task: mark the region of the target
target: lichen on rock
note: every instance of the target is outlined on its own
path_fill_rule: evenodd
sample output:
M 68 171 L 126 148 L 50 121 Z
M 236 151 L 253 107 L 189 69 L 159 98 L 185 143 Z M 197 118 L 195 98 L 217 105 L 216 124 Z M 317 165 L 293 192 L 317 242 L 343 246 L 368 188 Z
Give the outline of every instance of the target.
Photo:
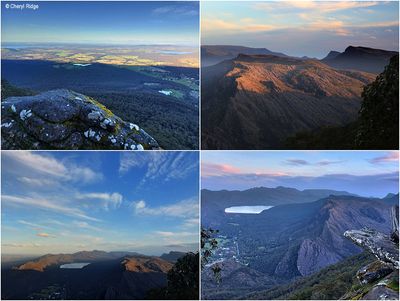
M 2 102 L 2 119 L 1 123 L 2 137 L 1 143 L 3 149 L 106 149 L 149 150 L 160 149 L 156 140 L 137 125 L 130 122 L 126 122 L 114 114 L 107 108 L 88 96 L 64 89 L 45 92 L 35 96 L 9 97 Z

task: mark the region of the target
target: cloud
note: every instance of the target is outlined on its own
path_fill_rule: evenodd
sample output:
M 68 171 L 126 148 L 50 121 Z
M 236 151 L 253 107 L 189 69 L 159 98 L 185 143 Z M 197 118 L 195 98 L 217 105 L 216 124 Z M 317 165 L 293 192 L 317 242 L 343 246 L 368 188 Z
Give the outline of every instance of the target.
M 327 13 L 344 10 L 350 9 L 370 7 L 378 5 L 379 1 L 272 1 L 268 2 L 255 3 L 254 7 L 255 9 L 260 10 L 264 10 L 268 12 L 287 11 L 288 9 L 292 9 L 303 10 L 308 12 Z
M 142 184 L 149 180 L 157 180 L 168 181 L 178 179 L 182 179 L 186 177 L 197 170 L 198 166 L 198 154 L 191 152 L 151 152 L 129 153 L 124 152 L 121 156 L 120 161 L 120 166 L 119 170 L 120 174 L 124 174 L 132 170 L 142 168 L 146 170 L 140 184 Z
M 17 178 L 18 181 L 24 184 L 32 186 L 40 186 L 38 187 L 47 186 L 54 186 L 58 184 L 58 182 L 50 179 L 43 179 L 27 177 L 21 177 Z
M 159 236 L 166 238 L 174 237 L 175 238 L 189 237 L 191 236 L 195 237 L 198 236 L 198 233 L 188 232 L 179 232 L 161 231 L 155 231 L 154 233 Z
M 90 168 L 73 164 L 65 164 L 62 162 L 49 155 L 42 154 L 26 151 L 20 151 L 16 152 L 7 152 L 3 154 L 3 164 L 7 164 L 5 168 L 7 172 L 31 174 L 32 176 L 19 177 L 20 181 L 34 185 L 42 186 L 51 183 L 51 181 L 65 181 L 89 183 L 94 182 L 103 178 L 102 174 L 94 171 Z
M 324 160 L 318 161 L 314 163 L 301 159 L 289 159 L 285 160 L 285 162 L 286 164 L 296 166 L 305 166 L 309 165 L 318 166 L 326 166 L 334 164 L 342 163 L 343 161 Z
M 294 166 L 303 165 L 309 165 L 310 163 L 308 161 L 300 159 L 288 159 L 284 162 L 286 162 L 286 164 L 291 165 L 296 165 Z
M 156 207 L 152 207 L 148 206 L 144 200 L 140 200 L 132 203 L 132 207 L 135 214 L 140 215 L 162 216 L 177 217 L 190 218 L 198 216 L 199 208 L 199 202 L 197 198 L 193 198 L 181 201 L 176 203 L 168 205 Z
M 198 14 L 198 8 L 196 8 L 192 6 L 172 5 L 168 5 L 166 6 L 162 6 L 155 8 L 152 12 L 153 14 L 158 15 L 164 15 L 166 14 L 172 16 L 197 16 Z
M 121 205 L 123 200 L 123 196 L 120 194 L 115 192 L 111 194 L 109 193 L 78 193 L 76 196 L 77 199 L 84 200 L 88 200 L 99 201 L 102 209 L 106 210 L 115 209 L 119 208 Z M 90 204 L 91 205 L 93 205 L 97 207 L 99 205 L 98 203 Z
M 201 164 L 201 169 L 202 175 L 206 176 L 219 175 L 226 173 L 241 173 L 240 169 L 228 164 L 223 164 L 209 163 L 205 162 Z
M 96 227 L 91 225 L 86 222 L 80 221 L 73 221 L 72 224 L 77 227 L 90 230 L 99 231 L 103 231 L 103 229 Z
M 55 237 L 54 235 L 43 232 L 39 233 L 37 233 L 36 236 L 44 238 L 55 238 Z
M 188 227 L 186 228 L 193 227 L 198 227 L 199 225 L 199 219 L 197 218 L 191 218 L 189 219 L 185 219 L 183 225 L 183 227 Z
M 323 160 L 316 163 L 316 164 L 320 166 L 325 166 L 335 164 L 343 163 L 345 161 L 341 160 L 336 160 L 338 161 L 330 160 Z
M 66 215 L 78 217 L 84 219 L 95 221 L 100 221 L 97 219 L 89 216 L 85 214 L 82 210 L 68 206 L 59 204 L 55 201 L 50 201 L 45 199 L 37 198 L 33 198 L 21 196 L 2 195 L 2 200 L 3 204 L 10 204 L 19 205 L 33 207 L 38 209 L 47 210 Z
M 36 243 L 2 243 L 3 248 L 4 247 L 17 248 L 23 248 L 36 247 L 40 247 L 43 245 Z
M 202 31 L 208 32 L 219 31 L 228 31 L 232 33 L 239 31 L 242 32 L 262 32 L 266 31 L 275 30 L 281 28 L 271 24 L 252 23 L 250 18 L 245 18 L 245 22 L 237 22 L 229 21 L 221 19 L 214 18 L 214 19 L 206 18 L 202 20 Z
M 398 162 L 399 158 L 399 153 L 396 151 L 392 151 L 394 152 L 389 152 L 382 156 L 380 156 L 367 160 L 372 164 L 379 164 L 391 162 Z
M 39 229 L 46 228 L 48 227 L 40 225 L 39 224 L 33 223 L 23 220 L 18 220 L 18 223 L 29 226 L 35 229 Z

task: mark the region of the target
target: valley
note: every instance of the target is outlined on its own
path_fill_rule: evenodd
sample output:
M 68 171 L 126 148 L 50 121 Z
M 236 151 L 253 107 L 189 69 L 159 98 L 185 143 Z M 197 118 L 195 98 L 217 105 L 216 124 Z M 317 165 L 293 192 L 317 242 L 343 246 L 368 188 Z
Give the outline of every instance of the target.
M 110 47 L 98 48 L 94 46 L 52 46 L 42 47 L 28 46 L 21 48 L 3 48 L 2 67 L 2 78 L 21 90 L 28 90 L 32 93 L 38 93 L 56 89 L 69 89 L 93 97 L 117 115 L 127 121 L 140 122 L 144 129 L 157 140 L 163 149 L 198 149 L 198 118 L 199 80 L 196 51 L 162 52 L 159 47 L 126 47 L 114 48 Z M 156 57 L 163 61 L 153 61 Z M 143 56 L 147 59 L 138 59 Z M 132 55 L 132 50 L 137 56 Z
M 259 200 L 254 199 L 255 193 L 252 194 L 253 203 L 266 206 L 271 205 L 275 206 L 256 214 L 223 212 L 226 205 L 248 204 L 251 200 L 246 198 L 250 191 L 202 191 L 202 228 L 219 230 L 213 236 L 218 245 L 202 272 L 203 299 L 236 299 L 269 298 L 280 299 L 278 290 L 306 277 L 311 277 L 322 270 L 340 263 L 348 258 L 361 254 L 362 249 L 352 243 L 342 235 L 346 230 L 367 227 L 389 235 L 391 228 L 391 208 L 398 203 L 398 195 L 389 195 L 384 198 L 368 198 L 356 196 L 344 192 L 334 191 L 319 191 L 314 191 L 313 197 L 305 191 L 298 191 L 281 187 L 273 189 L 254 188 L 253 192 L 258 191 Z M 216 280 L 212 269 L 216 266 L 220 267 L 220 282 Z M 272 291 L 275 295 L 260 295 L 260 291 Z

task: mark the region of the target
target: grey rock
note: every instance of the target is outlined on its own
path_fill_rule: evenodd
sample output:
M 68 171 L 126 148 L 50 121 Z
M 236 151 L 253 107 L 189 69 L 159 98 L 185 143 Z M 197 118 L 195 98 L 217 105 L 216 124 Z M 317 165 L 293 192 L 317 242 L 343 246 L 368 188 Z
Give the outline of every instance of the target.
M 364 300 L 399 300 L 399 293 L 383 285 L 376 285 L 366 294 L 361 298 Z
M 391 239 L 396 243 L 400 242 L 399 241 L 399 206 L 393 206 L 391 212 L 392 228 Z
M 87 96 L 64 89 L 45 92 L 35 96 L 13 97 L 8 98 L 2 102 L 2 120 L 1 125 L 2 137 L 1 141 L 2 149 L 125 149 L 129 150 L 152 149 L 160 149 L 156 140 L 145 131 L 135 124 L 124 121 L 95 100 Z
M 362 268 L 357 272 L 357 277 L 361 283 L 362 284 L 366 284 L 371 283 L 382 278 L 389 274 L 393 271 L 393 266 L 390 264 L 377 260 Z
M 368 228 L 364 228 L 361 230 L 350 230 L 345 232 L 344 236 L 352 240 L 356 244 L 364 248 L 369 251 L 373 254 L 380 260 L 385 262 L 390 263 L 397 269 L 399 269 L 399 250 L 396 246 L 391 240 L 389 236 Z

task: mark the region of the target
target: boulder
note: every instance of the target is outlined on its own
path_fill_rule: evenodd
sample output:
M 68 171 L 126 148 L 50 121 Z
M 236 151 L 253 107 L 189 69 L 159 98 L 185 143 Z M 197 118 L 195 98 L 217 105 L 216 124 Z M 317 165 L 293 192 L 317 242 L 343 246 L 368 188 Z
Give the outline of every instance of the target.
M 374 282 L 389 274 L 393 271 L 393 266 L 390 264 L 378 260 L 374 262 L 373 262 L 362 268 L 357 272 L 357 277 L 361 283 L 362 284 L 366 284 Z
M 364 300 L 399 300 L 399 293 L 389 288 L 384 285 L 376 285 L 366 294 L 361 298 Z
M 2 102 L 2 116 L 1 125 L 2 137 L 1 141 L 2 149 L 26 149 L 33 150 L 44 149 L 124 149 L 129 150 L 160 149 L 156 140 L 136 124 L 124 121 L 94 99 L 79 93 L 64 89 L 45 92 L 35 96 L 9 97 Z

